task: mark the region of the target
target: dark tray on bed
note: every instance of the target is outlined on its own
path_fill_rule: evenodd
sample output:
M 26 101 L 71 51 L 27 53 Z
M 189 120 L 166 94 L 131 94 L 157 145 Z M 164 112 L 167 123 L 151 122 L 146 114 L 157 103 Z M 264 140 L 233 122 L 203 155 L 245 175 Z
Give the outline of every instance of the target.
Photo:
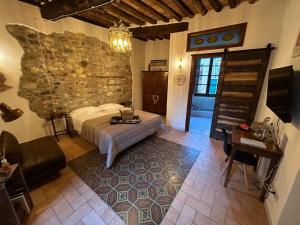
M 141 122 L 141 121 L 138 115 L 135 115 L 133 119 L 131 120 L 122 120 L 122 117 L 120 116 L 115 116 L 111 118 L 111 124 L 137 124 Z

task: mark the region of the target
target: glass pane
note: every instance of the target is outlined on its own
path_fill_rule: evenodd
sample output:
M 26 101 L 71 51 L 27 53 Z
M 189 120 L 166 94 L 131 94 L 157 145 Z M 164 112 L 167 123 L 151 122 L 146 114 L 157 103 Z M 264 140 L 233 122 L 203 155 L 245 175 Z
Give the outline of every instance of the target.
M 205 94 L 206 92 L 206 85 L 198 85 L 197 89 L 197 93 L 201 94 Z
M 198 84 L 205 84 L 206 85 L 208 81 L 208 76 L 199 76 L 198 79 Z
M 196 70 L 196 75 L 208 75 L 209 71 L 209 66 L 200 66 L 202 67 L 198 67 Z
M 215 75 L 219 75 L 220 71 L 220 65 L 216 65 L 218 66 L 212 66 L 212 73 L 210 74 Z
M 201 59 L 200 60 L 200 65 L 203 66 L 209 66 L 210 64 L 210 58 L 203 58 Z
M 217 86 L 215 85 L 210 85 L 209 92 L 209 94 L 216 94 L 217 90 Z
M 222 58 L 220 57 L 215 57 L 217 58 L 213 58 L 213 66 L 218 65 L 220 66 L 221 64 Z
M 210 84 L 213 85 L 217 85 L 218 81 L 217 79 L 211 79 Z

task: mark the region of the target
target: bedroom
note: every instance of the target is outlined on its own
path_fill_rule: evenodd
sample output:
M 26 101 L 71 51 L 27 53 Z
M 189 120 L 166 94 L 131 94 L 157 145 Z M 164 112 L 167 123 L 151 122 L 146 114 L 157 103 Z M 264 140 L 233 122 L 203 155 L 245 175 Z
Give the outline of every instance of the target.
M 39 7 L 32 4 L 38 1 L 1 0 L 0 10 L 2 17 L 0 23 L 0 62 L 1 84 L 0 102 L 22 110 L 23 114 L 16 120 L 9 122 L 0 121 L 2 131 L 7 131 L 14 135 L 20 143 L 32 141 L 45 136 L 54 134 L 49 113 L 54 110 L 70 112 L 77 109 L 90 106 L 97 107 L 87 112 L 81 111 L 84 116 L 92 111 L 101 113 L 108 110 L 104 104 L 132 101 L 136 114 L 142 116 L 139 110 L 143 110 L 145 103 L 143 99 L 143 71 L 148 71 L 151 60 L 167 60 L 168 66 L 167 95 L 164 105 L 166 113 L 160 121 L 167 126 L 155 136 L 137 138 L 136 144 L 119 154 L 109 169 L 105 169 L 108 156 L 103 158 L 96 146 L 91 144 L 80 136 L 58 135 L 59 142 L 54 141 L 53 146 L 58 144 L 65 154 L 59 158 L 66 157 L 68 165 L 60 173 L 58 177 L 42 176 L 45 181 L 43 185 L 31 190 L 33 205 L 27 224 L 146 224 L 232 224 L 271 224 L 275 225 L 298 224 L 300 220 L 296 212 L 300 197 L 297 191 L 299 184 L 299 105 L 295 105 L 297 113 L 292 113 L 292 123 L 279 122 L 281 142 L 280 146 L 284 153 L 273 182 L 271 192 L 263 204 L 258 200 L 260 191 L 254 182 L 263 180 L 268 166 L 268 160 L 260 160 L 260 166 L 254 174 L 250 165 L 247 169 L 249 189 L 247 189 L 244 179 L 244 171 L 240 171 L 238 165 L 234 164 L 227 188 L 222 187 L 226 175 L 221 176 L 222 169 L 226 169 L 224 161 L 223 142 L 198 133 L 196 128 L 186 133 L 192 93 L 193 58 L 209 54 L 224 54 L 225 47 L 187 52 L 188 34 L 238 24 L 247 23 L 243 45 L 238 47 L 228 47 L 228 55 L 240 50 L 259 49 L 269 50 L 265 47 L 270 43 L 276 48 L 272 52 L 262 87 L 253 120 L 262 122 L 266 116 L 276 125 L 278 118 L 266 104 L 267 100 L 269 70 L 293 65 L 295 78 L 299 69 L 299 58 L 293 56 L 296 41 L 299 35 L 299 0 L 219 1 L 153 1 L 129 1 L 113 2 L 113 7 L 107 4 L 92 24 L 90 19 L 66 17 L 55 20 L 42 19 Z M 146 37 L 147 41 L 131 37 L 132 53 L 118 53 L 109 48 L 108 29 L 113 23 L 107 23 L 108 18 L 121 18 L 125 24 L 137 29 L 154 26 L 188 23 L 188 30 L 169 34 L 169 40 L 163 36 L 158 38 Z M 135 179 L 140 179 L 138 183 L 146 185 L 152 177 L 158 180 L 165 175 L 154 170 L 148 176 L 131 172 L 131 163 L 125 160 L 128 156 L 134 162 L 135 170 L 144 171 L 142 167 L 162 169 L 173 160 L 188 164 L 186 170 L 173 171 L 169 176 L 181 176 L 181 180 L 171 188 L 166 184 L 156 182 L 157 186 L 151 183 L 153 190 L 132 185 L 129 174 L 135 174 Z M 139 10 L 138 3 L 153 6 L 160 13 L 160 17 L 152 11 Z M 186 2 L 191 9 L 184 14 L 174 2 Z M 193 7 L 192 2 L 202 2 L 208 10 L 206 13 Z M 118 180 L 117 184 L 107 185 L 109 174 Z M 132 189 L 114 189 L 123 182 L 127 183 Z M 147 15 L 146 25 L 137 24 L 143 22 L 137 12 Z M 136 14 L 129 13 L 124 9 L 124 5 L 134 7 Z M 111 187 L 110 195 L 97 187 Z M 169 151 L 179 149 L 190 157 Z M 113 113 L 117 115 L 120 106 L 113 105 Z M 136 190 L 138 201 L 129 200 Z M 161 191 L 160 196 L 154 198 L 151 193 Z M 7 221 L 7 216 L 1 213 L 1 221 Z M 146 120 L 142 119 L 141 124 L 128 126 L 141 127 Z M 87 158 L 86 165 L 83 165 L 81 156 Z M 92 17 L 88 11 L 82 13 L 88 18 Z M 148 22 L 154 19 L 158 21 L 156 25 Z M 116 16 L 120 10 L 128 13 Z M 169 22 L 163 21 L 165 17 L 172 18 Z M 170 3 L 170 8 L 163 4 L 157 2 Z M 129 20 L 123 19 L 127 16 L 134 15 Z M 154 96 L 153 102 L 162 100 Z M 144 30 L 142 34 L 150 34 Z M 1 104 L 2 117 L 4 112 Z M 101 183 L 96 185 L 92 181 Z M 139 128 L 144 131 L 149 129 Z M 154 128 L 149 133 L 154 133 Z

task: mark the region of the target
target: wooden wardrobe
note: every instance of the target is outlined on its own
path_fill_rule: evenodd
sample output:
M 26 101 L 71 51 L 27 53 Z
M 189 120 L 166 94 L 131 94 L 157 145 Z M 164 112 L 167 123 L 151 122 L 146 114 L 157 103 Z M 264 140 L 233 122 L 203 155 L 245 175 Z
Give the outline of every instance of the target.
M 142 89 L 143 111 L 145 111 L 160 114 L 166 114 L 167 101 L 168 79 L 168 72 L 166 71 L 143 71 Z

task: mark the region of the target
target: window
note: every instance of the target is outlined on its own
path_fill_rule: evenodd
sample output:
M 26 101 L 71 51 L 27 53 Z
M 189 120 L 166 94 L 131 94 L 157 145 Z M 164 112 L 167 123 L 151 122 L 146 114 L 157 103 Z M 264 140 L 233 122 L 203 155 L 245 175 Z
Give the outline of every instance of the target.
M 222 58 L 220 57 L 213 57 L 209 58 L 200 58 L 196 60 L 195 82 L 195 86 L 194 95 L 198 95 L 215 96 L 217 91 L 217 87 L 219 76 L 221 65 Z

